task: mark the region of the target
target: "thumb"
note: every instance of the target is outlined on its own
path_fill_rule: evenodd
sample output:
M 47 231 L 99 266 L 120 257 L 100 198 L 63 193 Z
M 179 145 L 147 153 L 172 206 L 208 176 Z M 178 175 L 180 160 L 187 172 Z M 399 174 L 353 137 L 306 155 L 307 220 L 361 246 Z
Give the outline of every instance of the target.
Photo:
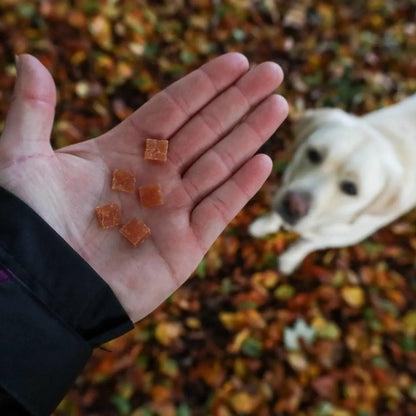
M 38 152 L 46 149 L 50 149 L 50 136 L 53 123 L 56 100 L 56 91 L 53 79 L 48 71 L 35 57 L 26 54 L 16 57 L 17 73 L 17 77 L 11 106 L 6 120 L 4 129 L 1 137 L 0 144 L 6 147 L 11 154 L 21 154 L 22 151 L 29 152 Z

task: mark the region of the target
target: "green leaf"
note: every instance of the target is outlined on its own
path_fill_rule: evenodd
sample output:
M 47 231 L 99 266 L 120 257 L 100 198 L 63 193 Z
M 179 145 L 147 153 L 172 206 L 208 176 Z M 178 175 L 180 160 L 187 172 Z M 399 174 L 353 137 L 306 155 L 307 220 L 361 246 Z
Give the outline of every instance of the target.
M 113 395 L 110 400 L 110 401 L 120 415 L 125 416 L 131 415 L 130 414 L 132 410 L 131 405 L 129 400 L 122 396 L 118 394 L 117 395 Z
M 258 304 L 254 301 L 250 300 L 247 300 L 238 305 L 238 309 L 240 310 L 247 309 L 256 309 L 258 308 Z
M 159 52 L 159 48 L 157 43 L 153 42 L 147 42 L 145 46 L 144 52 L 144 56 L 148 58 L 152 58 L 156 57 Z
M 401 343 L 401 348 L 405 351 L 415 351 L 416 349 L 416 339 L 414 338 L 408 337 L 404 337 Z
M 191 411 L 189 407 L 186 403 L 181 403 L 178 407 L 176 411 L 176 416 L 191 416 Z
M 294 287 L 287 284 L 283 284 L 276 288 L 274 292 L 274 296 L 278 299 L 283 300 L 287 300 L 293 297 L 296 293 L 296 291 Z
M 23 3 L 19 3 L 16 8 L 18 14 L 27 19 L 33 18 L 35 16 L 36 12 L 36 8 L 34 5 L 27 2 L 21 2 Z
M 372 358 L 372 365 L 375 367 L 384 369 L 388 367 L 388 363 L 385 359 L 385 358 L 381 356 L 377 356 Z
M 146 342 L 153 338 L 154 336 L 154 328 L 149 328 L 143 327 L 145 328 L 141 328 L 136 334 L 136 337 L 137 341 Z
M 163 373 L 168 375 L 172 377 L 177 373 L 178 369 L 178 363 L 173 359 L 168 357 L 160 361 L 160 371 Z
M 408 389 L 408 393 L 410 397 L 414 400 L 416 400 L 416 385 L 415 383 L 411 385 Z
M 207 260 L 203 259 L 202 260 L 198 265 L 196 270 L 197 276 L 201 278 L 205 278 L 206 276 L 206 261 Z
M 316 73 L 311 75 L 305 76 L 304 80 L 307 85 L 312 86 L 322 85 L 323 79 L 322 72 L 316 72 Z
M 90 14 L 94 14 L 99 12 L 101 7 L 102 7 L 99 1 L 97 0 L 90 0 L 86 2 L 82 2 L 82 6 L 85 13 Z
M 221 293 L 226 294 L 230 294 L 234 287 L 232 282 L 230 278 L 223 278 L 221 282 Z
M 263 267 L 269 269 L 267 268 L 274 269 L 276 266 L 277 262 L 277 258 L 275 254 L 270 253 L 266 253 L 265 257 L 264 255 Z
M 378 254 L 382 252 L 384 248 L 384 247 L 382 244 L 370 241 L 366 241 L 362 243 L 362 245 L 365 250 L 367 254 Z
M 167 69 L 167 72 L 173 75 L 180 76 L 178 75 L 183 75 L 185 71 L 184 67 L 181 65 L 172 65 L 171 67 Z
M 320 338 L 325 339 L 336 340 L 340 338 L 341 334 L 341 332 L 338 326 L 333 322 L 327 322 L 327 323 L 324 327 L 317 329 L 317 333 Z
M 390 301 L 385 299 L 381 299 L 380 302 L 380 307 L 384 310 L 390 313 L 393 317 L 397 318 L 399 314 L 398 308 L 397 307 L 394 303 Z
M 141 353 L 143 354 L 138 355 L 136 359 L 136 365 L 141 368 L 146 368 L 149 362 L 149 357 L 147 354 Z
M 254 338 L 248 337 L 243 342 L 241 346 L 241 351 L 246 355 L 252 358 L 259 358 L 261 354 L 262 346 L 259 340 L 258 340 Z
M 240 42 L 244 41 L 246 37 L 246 35 L 244 31 L 240 29 L 236 28 L 235 28 L 232 33 L 233 38 L 237 41 Z
M 347 278 L 346 274 L 344 271 L 340 270 L 336 270 L 334 274 L 331 279 L 331 284 L 336 287 L 341 287 L 344 285 Z
M 333 405 L 329 402 L 321 402 L 318 407 L 317 411 L 317 415 L 320 416 L 331 416 L 333 413 Z
M 288 164 L 288 161 L 286 160 L 275 160 L 273 164 L 273 172 L 276 173 L 282 173 L 286 168 Z
M 368 307 L 363 310 L 363 317 L 367 320 L 371 320 L 376 318 L 376 316 L 374 310 L 371 308 Z
M 140 407 L 133 412 L 132 416 L 155 416 L 155 415 L 151 410 L 146 407 Z
M 182 50 L 180 54 L 181 61 L 186 64 L 191 64 L 196 62 L 197 58 L 196 54 L 191 51 L 183 50 Z

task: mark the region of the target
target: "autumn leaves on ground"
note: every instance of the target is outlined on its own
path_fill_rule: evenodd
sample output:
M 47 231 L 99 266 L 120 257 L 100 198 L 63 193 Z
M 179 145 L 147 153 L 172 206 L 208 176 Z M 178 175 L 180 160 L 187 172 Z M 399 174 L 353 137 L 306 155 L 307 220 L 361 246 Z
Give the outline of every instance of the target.
M 263 149 L 275 159 L 274 172 L 265 186 L 224 232 L 195 271 L 195 276 L 133 331 L 95 352 L 84 372 L 56 412 L 56 416 L 109 416 L 118 415 L 151 416 L 253 415 L 264 416 L 395 416 L 416 414 L 416 213 L 410 213 L 357 246 L 311 254 L 291 277 L 281 276 L 276 269 L 276 258 L 296 236 L 283 232 L 259 241 L 247 235 L 247 226 L 255 217 L 265 212 L 290 154 L 293 138 L 290 130 L 291 118 L 306 109 L 332 105 L 359 114 L 399 101 L 416 90 L 416 3 L 411 0 L 330 1 L 238 0 L 73 0 L 55 1 L 3 0 L 0 4 L 0 109 L 2 121 L 6 113 L 15 77 L 13 55 L 28 52 L 37 56 L 51 71 L 58 87 L 59 101 L 53 139 L 56 148 L 94 136 L 111 128 L 163 87 L 209 59 L 229 50 L 244 52 L 253 64 L 270 59 L 281 64 L 287 77 L 279 91 L 291 104 L 291 117 Z

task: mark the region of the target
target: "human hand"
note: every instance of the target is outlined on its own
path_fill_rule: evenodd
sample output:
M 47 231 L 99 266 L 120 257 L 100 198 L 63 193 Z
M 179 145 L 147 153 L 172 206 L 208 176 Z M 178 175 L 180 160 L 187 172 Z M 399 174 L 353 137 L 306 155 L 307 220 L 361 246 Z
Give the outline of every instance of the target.
M 164 300 L 190 276 L 210 246 L 230 221 L 257 191 L 270 173 L 272 164 L 268 156 L 255 153 L 287 116 L 287 103 L 282 97 L 272 94 L 284 78 L 280 67 L 273 63 L 263 63 L 248 72 L 247 58 L 232 52 L 215 59 L 173 84 L 150 100 L 127 119 L 100 137 L 53 151 L 50 142 L 56 96 L 55 86 L 49 73 L 33 56 L 20 55 L 14 97 L 0 141 L 0 185 L 16 195 L 30 206 L 82 256 L 110 286 L 133 321 L 143 318 Z M 103 230 L 98 227 L 94 213 L 94 207 L 118 201 L 125 221 L 134 216 L 141 218 L 151 229 L 151 236 L 139 248 L 133 248 L 122 238 L 117 230 Z M 112 170 L 118 168 L 134 170 L 138 184 L 161 183 L 165 205 L 142 209 L 135 195 L 112 191 L 110 186 Z M 162 165 L 143 160 L 144 140 L 148 138 L 169 139 L 168 161 Z

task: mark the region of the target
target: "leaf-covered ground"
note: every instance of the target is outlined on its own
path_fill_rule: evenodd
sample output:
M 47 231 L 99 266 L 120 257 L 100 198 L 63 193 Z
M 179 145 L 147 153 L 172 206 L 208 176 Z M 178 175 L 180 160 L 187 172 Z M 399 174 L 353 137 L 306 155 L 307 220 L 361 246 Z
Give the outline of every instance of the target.
M 310 255 L 291 277 L 282 277 L 276 270 L 276 258 L 295 237 L 284 232 L 260 241 L 247 236 L 247 226 L 253 218 L 266 211 L 273 191 L 290 156 L 292 139 L 289 119 L 263 149 L 275 159 L 275 168 L 270 180 L 220 237 L 197 269 L 193 278 L 131 332 L 106 346 L 112 352 L 97 350 L 75 385 L 56 412 L 56 416 L 109 416 L 118 415 L 151 416 L 253 415 L 264 416 L 383 416 L 416 415 L 416 212 L 410 213 L 355 247 L 320 252 Z M 61 0 L 0 0 L 0 119 L 4 120 L 15 79 L 14 54 L 28 52 L 37 56 L 52 72 L 60 95 L 52 141 L 57 148 L 92 137 L 115 125 L 163 87 L 213 57 L 227 51 L 242 51 L 254 65 L 264 60 L 273 60 L 282 65 L 287 77 L 279 91 L 289 100 L 292 118 L 307 108 L 335 105 L 358 115 L 398 101 L 416 91 L 416 0 L 301 0 L 297 1 L 279 0 Z M 296 337 L 295 326 L 303 328 L 301 341 Z

